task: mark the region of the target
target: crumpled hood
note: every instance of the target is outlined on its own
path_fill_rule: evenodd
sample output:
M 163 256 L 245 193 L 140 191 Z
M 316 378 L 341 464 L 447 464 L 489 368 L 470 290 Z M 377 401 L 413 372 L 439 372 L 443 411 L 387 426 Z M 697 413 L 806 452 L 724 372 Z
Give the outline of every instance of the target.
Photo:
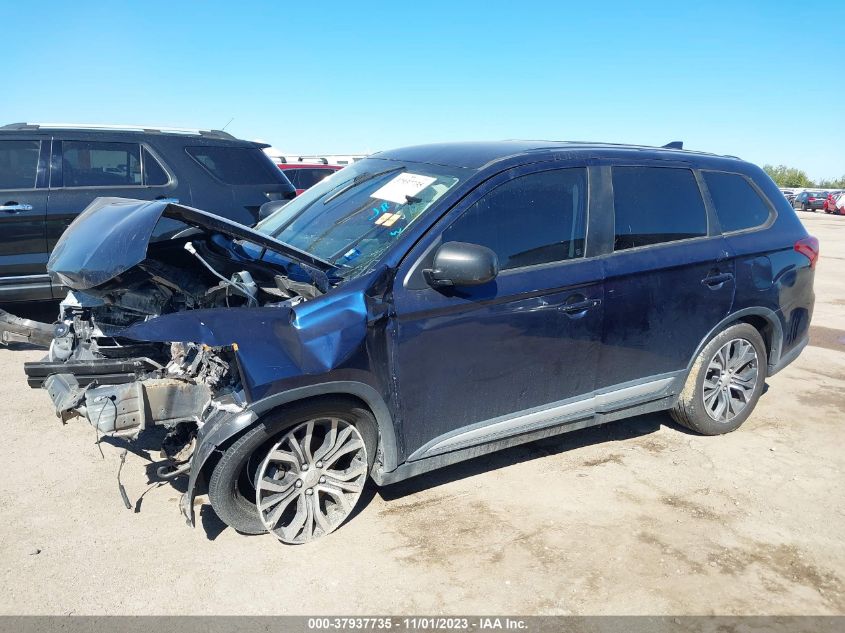
M 50 257 L 47 268 L 54 281 L 79 290 L 90 289 L 111 280 L 144 261 L 158 223 L 164 217 L 192 227 L 223 234 L 236 239 L 243 239 L 325 272 L 333 266 L 310 254 L 278 241 L 269 236 L 210 213 L 164 200 L 156 201 L 145 201 L 117 198 L 97 198 L 73 222 L 59 239 Z
M 249 392 L 257 398 L 267 395 L 275 382 L 297 376 L 323 374 L 343 364 L 365 343 L 368 321 L 382 317 L 385 309 L 383 302 L 366 298 L 365 291 L 372 278 L 359 278 L 346 287 L 295 306 L 280 304 L 258 308 L 220 308 L 187 311 L 164 315 L 130 326 L 121 332 L 121 337 L 138 341 L 201 343 L 214 347 L 236 345 L 241 370 Z

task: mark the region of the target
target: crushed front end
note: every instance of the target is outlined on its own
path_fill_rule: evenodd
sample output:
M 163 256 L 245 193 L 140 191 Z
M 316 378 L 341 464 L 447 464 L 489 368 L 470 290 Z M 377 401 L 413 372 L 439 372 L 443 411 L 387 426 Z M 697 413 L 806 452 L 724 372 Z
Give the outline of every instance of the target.
M 239 358 L 238 337 L 244 337 L 249 351 L 267 349 L 255 340 L 255 331 L 278 332 L 292 322 L 292 308 L 324 293 L 330 285 L 325 273 L 267 237 L 203 212 L 167 203 L 100 199 L 75 221 L 54 250 L 48 268 L 55 279 L 71 289 L 60 308 L 48 354 L 43 360 L 24 364 L 30 387 L 46 389 L 62 422 L 79 416 L 96 428 L 98 435 L 133 439 L 152 427 L 165 427 L 158 474 L 163 480 L 188 474 L 206 423 L 249 414 L 250 383 Z M 150 245 L 149 239 L 156 222 L 176 220 L 179 230 L 169 239 Z M 192 522 L 193 476 L 186 513 Z

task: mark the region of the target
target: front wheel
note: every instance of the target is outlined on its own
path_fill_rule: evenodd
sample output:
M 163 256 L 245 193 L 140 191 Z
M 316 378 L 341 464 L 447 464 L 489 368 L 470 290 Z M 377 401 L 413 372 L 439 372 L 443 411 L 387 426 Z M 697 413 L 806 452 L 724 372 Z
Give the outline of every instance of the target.
M 705 435 L 716 435 L 730 432 L 738 428 L 750 415 L 756 405 L 763 390 L 767 364 L 765 344 L 759 332 L 751 325 L 743 323 L 726 328 L 709 342 L 696 358 L 678 402 L 670 412 L 676 422 L 690 429 Z
M 209 483 L 209 498 L 216 513 L 226 524 L 243 533 L 256 534 L 271 531 L 285 543 L 298 544 L 312 541 L 337 529 L 350 515 L 359 499 L 374 459 L 377 440 L 377 425 L 371 413 L 353 402 L 338 398 L 293 406 L 270 416 L 248 431 L 226 450 L 212 473 Z

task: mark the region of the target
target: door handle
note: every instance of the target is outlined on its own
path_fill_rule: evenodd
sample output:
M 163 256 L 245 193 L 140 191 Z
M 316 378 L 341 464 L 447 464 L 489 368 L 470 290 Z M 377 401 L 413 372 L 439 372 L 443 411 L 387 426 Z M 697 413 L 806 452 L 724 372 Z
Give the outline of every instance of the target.
M 713 273 L 702 279 L 702 284 L 712 289 L 718 289 L 725 283 L 733 280 L 734 276 L 733 273 Z
M 584 312 L 588 310 L 599 306 L 601 303 L 601 299 L 587 299 L 562 305 L 558 309 L 568 315 L 576 315 Z
M 15 202 L 8 202 L 4 205 L 0 206 L 0 211 L 4 211 L 8 213 L 17 213 L 25 211 L 29 211 L 33 210 L 33 206 L 29 204 L 19 204 Z

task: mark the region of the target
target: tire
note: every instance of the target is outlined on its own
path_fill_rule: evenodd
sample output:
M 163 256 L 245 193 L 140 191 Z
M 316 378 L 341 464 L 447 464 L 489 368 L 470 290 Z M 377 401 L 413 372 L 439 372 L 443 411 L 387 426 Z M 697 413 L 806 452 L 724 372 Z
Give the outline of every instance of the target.
M 718 435 L 736 430 L 752 413 L 764 388 L 767 364 L 767 356 L 764 340 L 755 327 L 745 323 L 739 323 L 725 329 L 707 343 L 696 358 L 677 403 L 670 411 L 670 415 L 678 424 L 704 435 Z M 731 359 L 720 355 L 725 349 L 729 355 L 736 354 L 733 364 L 738 366 L 732 370 Z M 754 368 L 753 384 L 748 380 Z M 740 364 L 745 357 L 750 357 L 746 363 Z M 718 369 L 727 366 L 728 372 Z M 754 358 L 750 359 L 752 349 Z
M 362 437 L 366 453 L 368 475 L 373 466 L 377 445 L 377 423 L 370 412 L 353 401 L 340 397 L 332 397 L 290 406 L 271 413 L 237 439 L 225 452 L 214 468 L 209 482 L 208 493 L 212 508 L 222 521 L 239 532 L 247 534 L 261 534 L 267 532 L 256 506 L 256 494 L 253 480 L 270 450 L 288 431 L 309 420 L 330 417 L 342 420 L 354 427 Z
M 809 210 L 808 206 L 806 203 L 802 203 L 801 210 L 804 212 L 808 212 Z

